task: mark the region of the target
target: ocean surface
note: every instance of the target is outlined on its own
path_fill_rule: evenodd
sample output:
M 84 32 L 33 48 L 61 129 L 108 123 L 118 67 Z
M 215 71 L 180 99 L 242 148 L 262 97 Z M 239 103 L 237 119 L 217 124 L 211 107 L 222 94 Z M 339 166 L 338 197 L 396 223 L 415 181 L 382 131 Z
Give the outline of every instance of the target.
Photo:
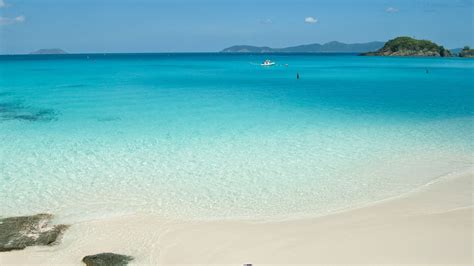
M 0 56 L 0 216 L 5 216 L 51 212 L 65 220 L 76 221 L 134 213 L 152 213 L 173 219 L 275 219 L 324 214 L 369 203 L 410 191 L 449 173 L 472 165 L 474 152 L 474 60 L 457 58 L 403 58 L 363 57 L 352 55 L 265 55 L 191 54 L 93 54 L 89 55 Z M 259 63 L 268 58 L 278 63 L 273 67 L 261 67 Z

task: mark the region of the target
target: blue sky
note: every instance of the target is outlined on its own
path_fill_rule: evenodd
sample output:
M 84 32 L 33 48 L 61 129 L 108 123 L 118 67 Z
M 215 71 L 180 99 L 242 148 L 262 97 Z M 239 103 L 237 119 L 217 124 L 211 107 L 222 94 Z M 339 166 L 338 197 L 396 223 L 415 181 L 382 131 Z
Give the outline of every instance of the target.
M 262 45 L 277 47 L 311 43 L 322 43 L 335 40 L 345 42 L 385 41 L 391 38 L 403 35 L 432 40 L 451 49 L 467 45 L 474 46 L 473 0 L 206 0 L 4 0 L 0 0 L 0 53 L 25 53 L 42 48 L 62 48 L 69 52 L 195 52 L 218 51 L 228 46 L 239 44 Z

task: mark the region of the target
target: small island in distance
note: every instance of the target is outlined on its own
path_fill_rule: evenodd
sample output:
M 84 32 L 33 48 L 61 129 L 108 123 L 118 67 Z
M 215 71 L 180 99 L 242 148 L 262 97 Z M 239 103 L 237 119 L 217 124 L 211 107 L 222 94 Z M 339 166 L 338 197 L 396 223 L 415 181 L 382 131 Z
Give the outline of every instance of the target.
M 248 45 L 237 45 L 223 49 L 220 53 L 309 53 L 356 53 L 365 56 L 390 56 L 413 57 L 451 57 L 455 56 L 464 57 L 474 57 L 474 50 L 467 46 L 463 48 L 451 49 L 447 49 L 429 40 L 419 40 L 409 37 L 401 36 L 385 42 L 375 42 L 348 44 L 335 41 L 322 44 L 317 43 L 313 44 L 295 46 L 284 48 L 273 48 L 266 46 L 261 47 Z
M 474 57 L 474 49 L 472 49 L 468 46 L 465 46 L 459 53 L 459 57 L 470 57 L 470 58 Z
M 58 48 L 52 48 L 48 49 L 40 49 L 36 51 L 30 53 L 30 54 L 35 55 L 44 55 L 61 54 L 66 54 L 68 53 L 63 50 Z
M 385 43 L 377 41 L 365 43 L 357 43 L 349 44 L 334 41 L 323 44 L 318 43 L 303 45 L 281 48 L 261 47 L 246 45 L 238 45 L 226 48 L 221 51 L 221 53 L 363 53 L 377 50 L 383 47 Z
M 224 49 L 219 53 L 263 53 L 309 53 L 350 53 L 359 54 L 363 56 L 389 56 L 412 57 L 451 57 L 455 56 L 462 57 L 474 57 L 474 50 L 467 46 L 463 48 L 447 49 L 429 40 L 418 40 L 411 37 L 402 36 L 392 39 L 385 43 L 377 41 L 372 42 L 347 44 L 342 42 L 334 41 L 323 44 L 318 43 L 281 48 L 273 48 L 266 46 L 261 47 L 248 45 L 240 45 L 232 46 Z M 47 49 L 40 49 L 29 54 L 33 55 L 50 55 L 69 54 L 65 51 L 58 48 L 51 48 Z
M 419 40 L 409 37 L 397 37 L 397 38 L 390 40 L 380 49 L 374 52 L 370 52 L 362 54 L 368 56 L 411 56 L 434 57 L 448 57 L 452 56 L 451 50 L 446 49 L 442 46 L 440 46 L 428 40 Z

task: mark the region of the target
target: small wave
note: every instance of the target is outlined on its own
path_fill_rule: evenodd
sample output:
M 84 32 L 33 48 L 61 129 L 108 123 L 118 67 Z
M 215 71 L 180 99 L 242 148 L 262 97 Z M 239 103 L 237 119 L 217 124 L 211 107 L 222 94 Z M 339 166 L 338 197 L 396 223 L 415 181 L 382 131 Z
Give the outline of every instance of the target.
M 110 122 L 122 120 L 121 119 L 120 117 L 113 116 L 109 116 L 111 117 L 97 117 L 96 120 L 100 122 Z
M 75 88 L 86 87 L 86 85 L 84 84 L 66 84 L 64 85 L 60 85 L 56 87 L 58 88 Z

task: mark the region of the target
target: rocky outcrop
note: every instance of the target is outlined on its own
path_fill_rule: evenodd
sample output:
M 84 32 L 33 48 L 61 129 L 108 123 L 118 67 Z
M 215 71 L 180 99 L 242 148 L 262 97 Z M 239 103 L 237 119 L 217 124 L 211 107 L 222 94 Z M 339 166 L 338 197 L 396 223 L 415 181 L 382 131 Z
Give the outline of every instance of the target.
M 49 214 L 38 214 L 31 216 L 10 217 L 8 218 L 0 219 L 0 252 L 23 249 L 29 246 L 43 246 L 55 244 L 62 234 L 68 227 L 68 225 L 50 225 L 53 215 Z
M 394 39 L 387 42 L 382 48 L 375 52 L 370 52 L 361 55 L 372 56 L 409 56 L 432 57 L 448 57 L 452 56 L 451 52 L 443 47 L 436 44 L 430 41 L 426 40 L 417 40 L 410 37 L 399 37 Z
M 91 255 L 84 257 L 82 261 L 88 266 L 124 266 L 128 264 L 128 262 L 132 261 L 134 257 L 119 254 L 109 253 L 101 253 L 99 254 Z

